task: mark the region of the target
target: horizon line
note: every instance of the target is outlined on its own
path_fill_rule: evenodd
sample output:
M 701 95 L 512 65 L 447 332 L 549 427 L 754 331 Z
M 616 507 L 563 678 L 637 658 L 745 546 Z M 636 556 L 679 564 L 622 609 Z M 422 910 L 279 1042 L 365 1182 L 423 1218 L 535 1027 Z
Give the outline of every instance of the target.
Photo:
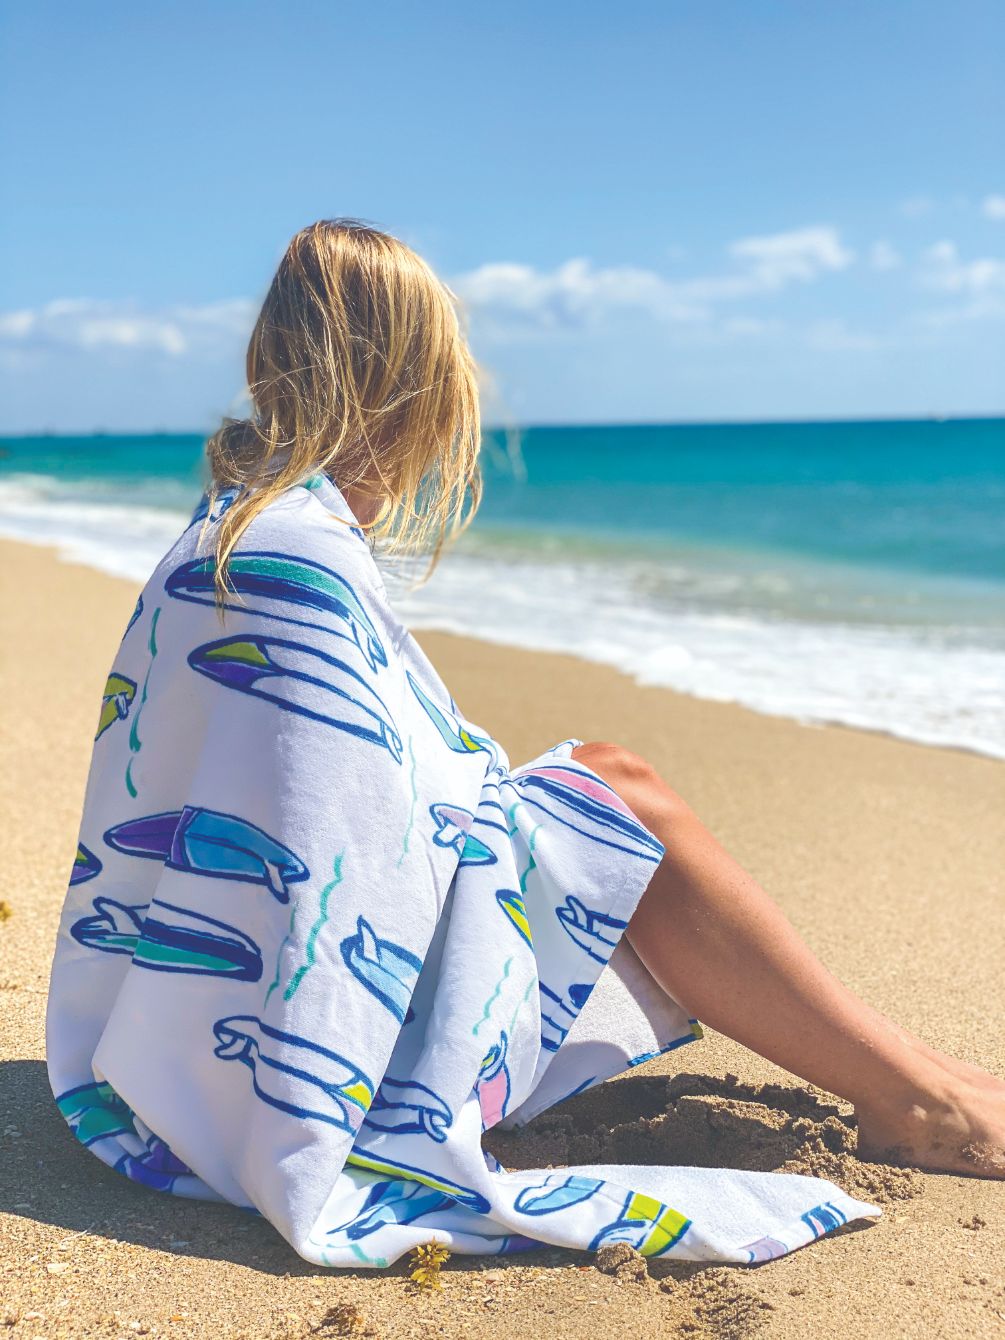
M 484 432 L 522 433 L 543 429 L 570 430 L 596 428 L 618 429 L 629 428 L 750 427 L 779 427 L 853 425 L 884 423 L 920 424 L 958 422 L 992 422 L 1005 420 L 1005 409 L 991 411 L 900 414 L 872 414 L 835 417 L 687 418 L 660 420 L 547 420 L 523 423 L 491 423 L 484 425 Z M 76 430 L 37 429 L 0 432 L 0 441 L 94 437 L 113 438 L 140 437 L 195 437 L 207 440 L 215 430 L 163 428 L 106 429 L 96 427 Z

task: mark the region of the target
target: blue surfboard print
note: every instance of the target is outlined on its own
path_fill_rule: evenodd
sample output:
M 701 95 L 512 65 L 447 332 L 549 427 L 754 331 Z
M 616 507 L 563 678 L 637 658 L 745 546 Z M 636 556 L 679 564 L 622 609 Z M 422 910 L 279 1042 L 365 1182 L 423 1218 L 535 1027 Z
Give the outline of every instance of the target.
M 322 1121 L 337 1126 L 351 1134 L 357 1133 L 373 1096 L 373 1086 L 364 1073 L 343 1057 L 309 1040 L 273 1028 L 256 1017 L 235 1015 L 217 1021 L 212 1028 L 218 1043 L 213 1052 L 220 1060 L 243 1063 L 251 1072 L 254 1091 L 260 1099 L 279 1110 L 300 1118 Z
M 168 868 L 190 873 L 262 885 L 269 889 L 280 903 L 289 903 L 288 885 L 309 878 L 309 870 L 294 853 L 256 826 L 231 815 L 190 806 L 181 810 L 146 816 L 114 826 L 105 833 L 105 841 L 114 849 L 129 855 L 162 860 Z

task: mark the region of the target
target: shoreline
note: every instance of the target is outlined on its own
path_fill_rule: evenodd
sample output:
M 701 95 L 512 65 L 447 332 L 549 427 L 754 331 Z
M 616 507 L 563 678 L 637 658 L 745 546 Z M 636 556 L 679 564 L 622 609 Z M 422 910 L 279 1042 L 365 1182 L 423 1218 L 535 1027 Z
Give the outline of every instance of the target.
M 829 730 L 849 731 L 929 750 L 943 751 L 1005 764 L 1005 752 L 998 752 L 997 748 L 920 739 L 900 730 L 831 719 L 818 719 L 751 706 L 738 700 L 709 697 L 675 686 L 638 680 L 630 671 L 619 666 L 579 654 L 540 646 L 531 646 L 484 633 L 469 634 L 446 628 L 433 621 L 428 624 L 420 617 L 416 623 L 405 622 L 419 640 L 444 638 L 462 642 L 472 642 L 520 655 L 564 658 L 581 665 L 609 671 L 623 679 L 634 689 L 652 689 L 692 701 L 745 712 L 767 720 L 786 722 L 812 731 Z M 45 551 L 62 565 L 84 569 L 99 576 L 131 586 L 137 591 L 143 586 L 138 579 L 97 565 L 85 558 L 75 556 L 72 549 L 46 539 L 9 538 L 0 531 L 0 553 L 7 548 Z
M 373 1340 L 401 1335 L 459 1340 L 501 1340 L 546 1329 L 555 1340 L 586 1340 L 601 1322 L 612 1336 L 690 1332 L 699 1340 L 783 1340 L 848 1331 L 861 1340 L 987 1337 L 1005 1314 L 1005 1183 L 906 1172 L 856 1162 L 847 1109 L 710 1029 L 696 1045 L 663 1055 L 544 1114 L 522 1132 L 493 1138 L 506 1167 L 560 1166 L 589 1161 L 741 1166 L 816 1174 L 883 1199 L 884 1218 L 756 1268 L 701 1268 L 653 1259 L 641 1282 L 602 1275 L 589 1255 L 547 1250 L 509 1258 L 451 1258 L 441 1293 L 425 1295 L 407 1284 L 404 1265 L 388 1271 L 326 1271 L 301 1262 L 265 1222 L 228 1207 L 179 1200 L 131 1184 L 79 1148 L 55 1109 L 43 1062 L 45 998 L 52 948 L 75 843 L 100 694 L 139 585 L 61 560 L 41 546 L 0 541 L 0 682 L 5 703 L 0 794 L 5 820 L 0 889 L 10 915 L 0 925 L 0 1102 L 4 1160 L 0 1164 L 1 1318 L 13 1340 L 153 1335 L 178 1340 L 306 1340 L 311 1334 L 336 1334 L 330 1308 L 356 1309 Z M 1005 1014 L 1000 977 L 1005 954 L 1005 775 L 995 759 L 844 727 L 814 727 L 633 682 L 617 670 L 566 655 L 520 651 L 445 633 L 419 632 L 420 640 L 467 714 L 498 737 L 515 765 L 569 736 L 615 740 L 649 758 L 743 866 L 762 882 L 819 955 L 854 991 L 935 1046 L 1001 1073 Z

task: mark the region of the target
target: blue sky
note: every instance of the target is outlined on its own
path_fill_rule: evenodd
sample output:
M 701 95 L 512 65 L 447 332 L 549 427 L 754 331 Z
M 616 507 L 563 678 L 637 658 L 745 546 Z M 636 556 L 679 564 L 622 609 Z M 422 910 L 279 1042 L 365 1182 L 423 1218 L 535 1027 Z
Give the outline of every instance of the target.
M 370 219 L 418 247 L 465 300 L 476 354 L 486 368 L 487 416 L 517 422 L 777 418 L 1002 411 L 1005 397 L 1005 10 L 996 0 L 890 0 L 823 5 L 797 0 L 675 0 L 478 7 L 458 4 L 212 3 L 61 5 L 45 1 L 8 9 L 3 30 L 0 327 L 0 431 L 206 428 L 240 401 L 245 336 L 285 241 L 306 221 L 345 213 Z

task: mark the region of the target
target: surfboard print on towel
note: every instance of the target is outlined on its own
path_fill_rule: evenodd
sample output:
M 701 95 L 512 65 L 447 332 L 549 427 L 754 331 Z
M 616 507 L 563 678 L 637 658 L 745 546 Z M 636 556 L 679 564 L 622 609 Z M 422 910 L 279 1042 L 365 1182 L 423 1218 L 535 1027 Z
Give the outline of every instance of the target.
M 639 823 L 630 809 L 612 788 L 591 774 L 557 763 L 541 765 L 514 778 L 514 782 L 526 803 L 539 809 L 588 838 L 658 864 L 663 854 L 663 845 Z
M 499 905 L 521 937 L 529 946 L 533 948 L 532 934 L 522 894 L 515 890 L 500 889 L 496 893 L 496 899 Z
M 132 614 L 126 626 L 123 636 L 123 642 L 144 611 L 144 603 L 142 593 L 138 598 Z
M 469 753 L 484 752 L 489 753 L 493 767 L 496 763 L 497 755 L 493 742 L 487 737 L 474 734 L 461 725 L 453 714 L 447 714 L 424 692 L 411 672 L 407 671 L 407 678 L 414 694 L 424 709 L 443 740 L 452 751 L 458 753 Z
M 193 670 L 224 686 L 335 728 L 386 749 L 397 764 L 402 762 L 402 740 L 381 698 L 356 670 L 334 656 L 286 639 L 252 635 L 218 639 L 195 648 L 186 659 Z
M 251 1072 L 254 1092 L 263 1101 L 284 1112 L 299 1118 L 324 1121 L 355 1135 L 373 1098 L 373 1085 L 360 1069 L 340 1055 L 306 1039 L 271 1027 L 255 1016 L 235 1015 L 218 1020 L 212 1027 L 217 1043 L 213 1054 L 223 1061 L 243 1063 Z
M 135 697 L 137 687 L 135 681 L 113 671 L 108 677 L 103 695 L 95 741 L 99 739 L 113 724 L 127 717 Z
M 582 1203 L 592 1197 L 606 1185 L 602 1180 L 576 1175 L 571 1175 L 560 1181 L 557 1176 L 546 1178 L 544 1182 L 522 1189 L 514 1201 L 514 1209 L 520 1213 L 537 1216 L 542 1216 L 560 1211 Z
M 364 1125 L 373 1129 L 401 1134 L 423 1134 L 440 1144 L 445 1140 L 453 1119 L 452 1111 L 437 1094 L 421 1083 L 395 1080 L 385 1076 L 381 1082 L 364 1120 Z
M 345 1161 L 352 1166 L 393 1178 L 401 1178 L 418 1183 L 440 1193 L 461 1204 L 479 1213 L 489 1213 L 491 1203 L 480 1193 L 421 1168 L 384 1157 L 372 1156 L 364 1150 L 354 1147 Z
M 211 505 L 209 492 L 203 494 L 193 513 L 189 523 L 188 530 L 194 525 L 208 520 L 211 525 L 221 519 L 236 499 L 238 492 L 236 486 L 218 491 Z
M 487 1131 L 498 1124 L 506 1116 L 511 1090 L 510 1077 L 507 1064 L 508 1038 L 506 1031 L 502 1031 L 498 1043 L 491 1048 L 481 1063 L 478 1078 L 474 1086 L 482 1116 L 482 1128 Z
M 100 860 L 83 844 L 78 844 L 69 883 L 71 887 L 79 885 L 97 876 L 103 868 Z
M 136 1133 L 131 1109 L 108 1083 L 97 1081 L 75 1087 L 56 1097 L 57 1106 L 77 1140 L 86 1147 L 104 1139 Z
M 379 937 L 369 922 L 359 915 L 356 933 L 342 940 L 340 947 L 343 959 L 357 980 L 387 1008 L 400 1023 L 404 1024 L 409 1004 L 422 964 L 422 960 L 393 941 Z
M 81 945 L 104 952 L 131 955 L 135 965 L 158 971 L 229 977 L 243 981 L 258 981 L 261 977 L 263 968 L 260 950 L 252 939 L 239 930 L 213 918 L 161 901 L 148 905 L 126 905 L 108 897 L 98 896 L 93 901 L 93 914 L 82 918 L 71 926 L 70 933 Z
M 267 551 L 242 551 L 233 555 L 227 566 L 227 586 L 236 598 L 223 601 L 223 609 L 272 618 L 287 623 L 322 631 L 352 642 L 359 649 L 371 671 L 387 666 L 387 655 L 374 625 L 348 581 L 318 562 Z M 216 605 L 216 561 L 212 556 L 187 562 L 170 574 L 165 583 L 165 591 L 175 598 L 201 604 Z M 344 626 L 328 626 L 309 615 L 313 613 L 330 616 Z
M 472 825 L 480 821 L 469 810 L 445 803 L 437 803 L 430 806 L 430 813 L 438 829 L 433 835 L 433 840 L 436 845 L 453 848 L 459 853 L 461 865 L 495 864 L 498 858 L 491 849 L 471 832 Z
M 564 996 L 560 996 L 543 983 L 539 982 L 541 1020 L 542 1028 L 541 1044 L 545 1049 L 553 1052 L 557 1051 L 592 991 L 592 985 L 572 983 Z
M 571 938 L 594 960 L 606 964 L 628 923 L 607 914 L 590 910 L 575 895 L 569 894 L 564 905 L 555 909 L 559 921 Z
M 169 869 L 265 886 L 281 904 L 289 903 L 288 884 L 309 879 L 308 868 L 294 853 L 256 826 L 236 816 L 186 805 L 182 810 L 146 816 L 114 826 L 104 834 L 104 839 L 113 849 L 128 855 L 161 860 Z
M 114 1169 L 133 1181 L 155 1190 L 176 1193 L 179 1189 L 178 1184 L 187 1178 L 196 1180 L 192 1170 L 170 1150 L 166 1143 L 152 1134 L 146 1142 L 146 1151 L 143 1155 L 124 1154 L 114 1165 Z
M 356 1242 L 388 1225 L 395 1226 L 414 1223 L 426 1215 L 437 1214 L 453 1206 L 453 1199 L 421 1183 L 397 1179 L 377 1181 L 373 1186 L 359 1212 L 352 1219 L 324 1231 L 324 1239 L 327 1246 Z
M 656 1256 L 665 1253 L 679 1240 L 690 1226 L 691 1220 L 653 1197 L 640 1193 L 628 1192 L 619 1218 L 601 1229 L 590 1244 L 589 1250 L 595 1251 L 605 1244 L 620 1242 L 628 1243 L 644 1256 Z

